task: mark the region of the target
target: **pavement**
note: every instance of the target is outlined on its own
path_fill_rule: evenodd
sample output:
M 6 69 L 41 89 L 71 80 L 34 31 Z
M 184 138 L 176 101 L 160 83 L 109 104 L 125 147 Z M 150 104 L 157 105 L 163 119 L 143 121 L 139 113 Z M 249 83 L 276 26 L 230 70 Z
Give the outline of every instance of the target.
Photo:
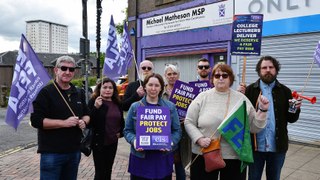
M 290 143 L 284 167 L 282 171 L 281 179 L 290 180 L 320 180 L 320 147 L 314 147 L 303 144 Z M 21 180 L 30 180 L 39 179 L 39 154 L 36 153 L 37 146 L 36 145 L 9 151 L 0 157 L 0 180 L 7 180 L 17 179 Z M 128 166 L 129 144 L 122 138 L 119 142 L 118 150 L 113 167 L 112 175 L 112 179 L 116 180 L 119 179 L 130 179 L 130 175 L 127 171 Z M 94 166 L 92 156 L 87 157 L 82 154 L 78 175 L 78 180 L 91 180 L 94 176 Z M 175 179 L 175 174 L 173 174 L 173 179 Z
M 30 180 L 39 179 L 39 154 L 36 153 L 37 147 L 36 137 L 34 142 L 15 147 L 0 153 L 0 180 L 11 180 L 15 179 L 24 180 Z M 282 170 L 281 179 L 290 180 L 320 180 L 320 147 L 300 143 L 290 142 L 284 166 Z M 130 179 L 130 174 L 127 172 L 130 148 L 129 144 L 122 137 L 119 141 L 117 153 L 113 167 L 112 176 L 112 180 L 123 179 Z M 92 156 L 87 157 L 83 155 L 79 166 L 78 179 L 81 180 L 91 180 L 94 176 L 94 166 Z M 4 110 L 0 112 L 0 116 L 3 116 Z M 4 117 L 0 117 L 0 121 L 3 121 Z M 175 175 L 173 172 L 173 179 L 175 179 Z M 262 180 L 266 179 L 264 174 Z

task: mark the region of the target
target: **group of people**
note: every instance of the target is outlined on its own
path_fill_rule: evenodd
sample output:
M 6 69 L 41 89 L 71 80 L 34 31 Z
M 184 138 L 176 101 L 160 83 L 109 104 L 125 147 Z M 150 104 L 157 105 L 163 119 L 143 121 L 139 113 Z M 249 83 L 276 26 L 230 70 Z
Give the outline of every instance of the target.
M 114 81 L 105 77 L 96 87 L 87 105 L 83 91 L 79 91 L 71 82 L 74 75 L 76 65 L 74 59 L 68 56 L 63 56 L 58 58 L 54 69 L 55 79 L 41 90 L 33 104 L 34 111 L 31 115 L 31 125 L 38 129 L 38 153 L 40 153 L 40 179 L 77 179 L 78 168 L 81 156 L 80 143 L 83 129 L 88 126 L 93 129 L 92 151 L 95 168 L 95 174 L 94 179 L 111 179 L 112 166 L 116 155 L 119 138 L 124 137 L 131 146 L 130 150 L 128 170 L 132 180 L 161 179 L 172 180 L 173 164 L 175 167 L 176 179 L 186 179 L 185 166 L 190 163 L 190 179 L 246 179 L 246 171 L 240 171 L 241 161 L 230 145 L 216 132 L 217 128 L 239 101 L 245 101 L 249 121 L 250 131 L 252 135 L 254 163 L 249 165 L 249 171 L 248 175 L 250 180 L 260 179 L 265 165 L 267 179 L 280 179 L 280 174 L 288 147 L 287 124 L 297 121 L 300 113 L 301 99 L 295 102 L 296 112 L 288 112 L 289 104 L 292 100 L 291 90 L 276 79 L 280 69 L 280 64 L 276 59 L 270 56 L 261 57 L 256 67 L 257 72 L 260 78 L 254 83 L 248 86 L 241 84 L 236 91 L 231 88 L 235 77 L 231 68 L 225 64 L 217 64 L 211 69 L 209 61 L 203 57 L 198 61 L 197 68 L 199 80 L 210 80 L 214 87 L 199 94 L 192 102 L 189 107 L 185 118 L 179 118 L 175 105 L 169 100 L 174 84 L 180 78 L 180 72 L 177 66 L 170 64 L 165 65 L 163 76 L 154 72 L 154 64 L 146 59 L 139 64 L 140 80 L 129 83 L 122 101 L 119 100 L 118 92 Z M 168 108 L 170 113 L 170 128 L 171 148 L 163 148 L 159 150 L 146 150 L 137 146 L 136 131 L 137 111 L 140 106 Z M 206 173 L 204 158 L 201 150 L 208 147 L 213 140 L 220 137 L 222 157 L 227 165 L 223 168 Z M 123 111 L 128 111 L 126 119 L 124 121 Z

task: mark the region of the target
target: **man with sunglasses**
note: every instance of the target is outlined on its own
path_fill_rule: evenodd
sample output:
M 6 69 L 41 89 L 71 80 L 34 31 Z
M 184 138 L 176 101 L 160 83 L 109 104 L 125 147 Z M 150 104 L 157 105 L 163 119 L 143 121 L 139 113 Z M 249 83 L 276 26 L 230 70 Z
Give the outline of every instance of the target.
M 209 60 L 205 58 L 202 58 L 198 60 L 197 68 L 198 78 L 199 81 L 209 81 L 209 75 L 211 70 Z
M 152 62 L 148 60 L 145 60 L 140 63 L 139 70 L 140 79 L 139 79 L 136 81 L 129 83 L 123 98 L 123 110 L 128 111 L 132 103 L 133 103 L 140 100 L 145 94 L 145 92 L 142 86 L 143 80 L 144 82 L 145 77 L 153 73 L 154 67 L 153 63 Z
M 86 103 L 84 94 L 77 90 L 77 88 L 71 83 L 70 83 L 75 73 L 75 60 L 69 56 L 62 56 L 57 59 L 54 71 L 56 77 L 54 81 L 43 88 L 39 93 L 33 104 L 34 111 L 31 115 L 31 125 L 38 129 L 38 148 L 37 152 L 40 153 L 40 179 L 65 179 L 76 180 L 77 178 L 78 168 L 81 156 L 80 147 L 80 143 L 82 135 L 82 129 L 84 129 L 89 122 L 89 112 Z

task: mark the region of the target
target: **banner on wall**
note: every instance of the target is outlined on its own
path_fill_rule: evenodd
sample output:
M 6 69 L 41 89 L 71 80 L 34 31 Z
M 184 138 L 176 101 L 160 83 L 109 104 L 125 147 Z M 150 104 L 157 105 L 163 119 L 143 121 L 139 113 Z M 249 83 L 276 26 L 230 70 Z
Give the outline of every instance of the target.
M 234 5 L 232 0 L 223 1 L 207 5 L 197 7 L 165 14 L 143 19 L 142 22 L 142 36 L 147 36 L 180 31 L 188 30 L 207 27 L 228 24 L 232 24 L 233 9 Z

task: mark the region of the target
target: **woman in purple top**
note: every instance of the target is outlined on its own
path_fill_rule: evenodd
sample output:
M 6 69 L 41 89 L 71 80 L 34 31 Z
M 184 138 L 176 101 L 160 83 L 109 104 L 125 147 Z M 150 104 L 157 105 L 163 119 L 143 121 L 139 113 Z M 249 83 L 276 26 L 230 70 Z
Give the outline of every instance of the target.
M 164 88 L 164 82 L 162 77 L 158 74 L 151 74 L 144 79 L 143 86 L 147 94 L 138 102 L 133 103 L 129 109 L 125 125 L 124 132 L 124 136 L 127 142 L 131 144 L 131 150 L 128 170 L 131 174 L 131 180 L 142 180 L 153 179 L 170 180 L 172 179 L 173 165 L 173 151 L 177 148 L 177 144 L 178 144 L 181 137 L 181 133 L 180 124 L 177 112 L 175 106 L 172 102 L 165 100 L 161 98 Z M 165 107 L 169 108 L 170 112 L 171 130 L 171 143 L 172 147 L 171 149 L 149 150 L 145 150 L 141 148 L 136 148 L 136 132 L 137 112 L 137 108 L 141 106 L 158 106 Z
M 111 176 L 112 168 L 116 153 L 117 149 L 118 142 L 118 138 L 123 137 L 123 134 L 122 134 L 124 126 L 123 112 L 120 105 L 117 88 L 115 82 L 108 78 L 104 78 L 101 83 L 97 85 L 90 100 L 88 104 L 90 111 L 90 119 L 91 117 L 90 125 L 93 129 L 94 136 L 92 146 L 93 152 L 93 156 L 95 168 L 95 180 L 110 180 Z

